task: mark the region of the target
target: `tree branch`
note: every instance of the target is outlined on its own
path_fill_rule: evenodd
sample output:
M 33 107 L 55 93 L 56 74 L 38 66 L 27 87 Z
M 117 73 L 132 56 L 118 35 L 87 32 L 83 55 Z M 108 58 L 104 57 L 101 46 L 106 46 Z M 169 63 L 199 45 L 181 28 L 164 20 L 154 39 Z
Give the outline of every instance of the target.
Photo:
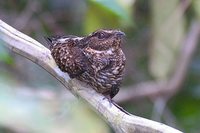
M 127 115 L 112 104 L 111 107 L 109 102 L 100 94 L 96 93 L 92 88 L 88 87 L 84 87 L 86 85 L 74 79 L 69 78 L 68 74 L 64 73 L 59 70 L 52 57 L 49 50 L 41 44 L 33 39 L 22 33 L 13 28 L 0 20 L 0 39 L 4 41 L 6 46 L 13 51 L 21 55 L 39 65 L 52 75 L 58 80 L 69 90 L 78 98 L 82 99 L 87 103 L 100 115 L 114 128 L 114 130 L 120 133 L 148 132 L 173 133 L 181 133 L 181 132 L 166 125 L 133 115 Z

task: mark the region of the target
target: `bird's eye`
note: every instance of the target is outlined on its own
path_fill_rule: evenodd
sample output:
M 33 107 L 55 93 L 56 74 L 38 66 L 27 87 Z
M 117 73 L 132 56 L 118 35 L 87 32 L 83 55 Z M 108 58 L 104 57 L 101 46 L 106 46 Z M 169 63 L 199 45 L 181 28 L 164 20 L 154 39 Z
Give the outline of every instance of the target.
M 105 33 L 102 32 L 98 34 L 98 38 L 101 39 L 105 38 Z

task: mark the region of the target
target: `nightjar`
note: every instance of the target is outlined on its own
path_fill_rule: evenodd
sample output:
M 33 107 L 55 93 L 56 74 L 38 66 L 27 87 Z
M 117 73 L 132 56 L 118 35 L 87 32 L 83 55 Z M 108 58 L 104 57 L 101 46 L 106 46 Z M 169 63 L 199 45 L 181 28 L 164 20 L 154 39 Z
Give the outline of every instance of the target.
M 61 71 L 69 73 L 70 78 L 75 78 L 88 84 L 92 86 L 97 92 L 101 93 L 105 96 L 110 100 L 118 93 L 120 87 L 124 72 L 125 62 L 126 59 L 121 47 L 123 41 L 124 33 L 118 30 L 106 30 L 100 29 L 96 31 L 85 37 L 79 37 L 70 35 L 68 36 L 55 36 L 47 37 L 46 39 L 49 45 L 50 50 L 53 57 L 56 63 L 61 70 Z

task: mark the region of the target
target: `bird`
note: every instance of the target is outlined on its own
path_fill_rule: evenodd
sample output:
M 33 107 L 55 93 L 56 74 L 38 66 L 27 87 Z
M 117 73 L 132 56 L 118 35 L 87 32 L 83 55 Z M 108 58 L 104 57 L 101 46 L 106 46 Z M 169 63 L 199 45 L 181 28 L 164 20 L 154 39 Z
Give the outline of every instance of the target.
M 84 37 L 73 36 L 75 35 L 50 36 L 45 38 L 49 46 L 49 48 L 54 59 L 61 71 L 68 73 L 70 78 L 75 78 L 90 85 L 94 89 L 99 93 L 103 94 L 110 101 L 119 91 L 122 81 L 124 75 L 126 58 L 124 52 L 122 51 L 122 47 L 124 40 L 125 33 L 119 30 L 113 29 L 99 29 Z

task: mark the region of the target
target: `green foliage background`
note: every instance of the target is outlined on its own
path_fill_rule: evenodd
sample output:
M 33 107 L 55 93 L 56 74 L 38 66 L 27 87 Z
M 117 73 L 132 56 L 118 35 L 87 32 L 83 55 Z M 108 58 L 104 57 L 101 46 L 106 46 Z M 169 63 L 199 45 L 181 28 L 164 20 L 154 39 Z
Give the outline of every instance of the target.
M 126 33 L 126 42 L 123 46 L 127 59 L 126 72 L 123 87 L 151 80 L 159 81 L 167 79 L 174 73 L 174 69 L 179 55 L 183 40 L 187 34 L 192 21 L 200 19 L 200 2 L 196 0 L 191 1 L 185 0 L 188 5 L 184 11 L 182 6 L 185 1 L 173 0 L 82 0 L 37 0 L 33 1 L 29 0 L 8 0 L 6 1 L 0 1 L 0 19 L 26 34 L 31 36 L 45 45 L 43 36 L 59 34 L 71 34 L 84 36 L 99 28 L 120 29 Z M 0 39 L 0 132 L 42 132 L 40 133 L 70 132 L 77 133 L 81 132 L 89 133 L 98 132 L 100 133 L 113 132 L 105 123 L 105 122 L 84 104 L 78 101 L 50 75 L 36 65 L 24 58 L 14 53 L 3 46 L 3 43 Z M 190 63 L 185 79 L 179 92 L 168 101 L 166 111 L 161 118 L 161 122 L 186 132 L 197 133 L 200 131 L 200 127 L 198 122 L 200 121 L 200 51 L 199 44 Z M 131 101 L 124 103 L 124 107 L 133 114 L 152 119 L 153 111 L 153 102 L 146 98 L 135 101 Z M 165 118 L 166 115 L 170 120 Z

